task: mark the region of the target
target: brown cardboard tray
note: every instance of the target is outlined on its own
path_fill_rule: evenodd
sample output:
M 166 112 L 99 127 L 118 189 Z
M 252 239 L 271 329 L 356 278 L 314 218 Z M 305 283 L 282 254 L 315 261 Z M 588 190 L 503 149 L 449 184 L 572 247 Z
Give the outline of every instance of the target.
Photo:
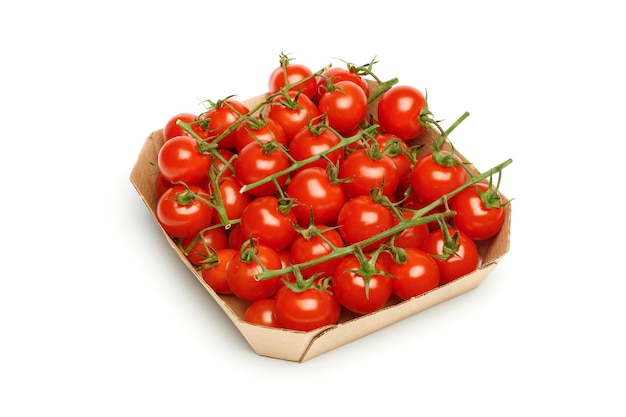
M 306 361 L 399 321 L 405 318 L 476 288 L 496 266 L 498 262 L 509 250 L 510 238 L 511 204 L 505 206 L 505 223 L 501 231 L 494 237 L 478 245 L 482 263 L 477 270 L 450 283 L 414 298 L 404 301 L 393 297 L 386 307 L 376 312 L 361 316 L 343 312 L 338 324 L 325 327 L 308 332 L 302 332 L 271 328 L 252 324 L 242 321 L 247 303 L 234 296 L 217 294 L 203 280 L 201 274 L 194 269 L 172 239 L 166 234 L 157 221 L 156 212 L 157 195 L 155 191 L 156 165 L 158 152 L 162 144 L 162 133 L 160 129 L 151 133 L 146 140 L 130 175 L 130 180 L 171 247 L 204 287 L 212 299 L 218 304 L 258 355 L 298 362 Z M 427 130 L 416 142 L 429 146 L 436 137 L 432 130 Z M 251 108 L 266 98 L 265 94 L 243 101 Z M 467 161 L 456 149 L 455 151 L 460 157 Z M 371 106 L 375 110 L 376 101 Z

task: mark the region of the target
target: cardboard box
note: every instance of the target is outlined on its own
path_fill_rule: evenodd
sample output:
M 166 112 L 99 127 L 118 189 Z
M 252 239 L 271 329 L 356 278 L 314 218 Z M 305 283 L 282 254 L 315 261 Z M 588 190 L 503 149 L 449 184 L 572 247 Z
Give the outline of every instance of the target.
M 220 307 L 241 333 L 255 352 L 259 355 L 292 361 L 303 362 L 383 328 L 435 305 L 476 288 L 496 266 L 498 262 L 509 250 L 511 211 L 511 203 L 505 207 L 506 220 L 502 230 L 493 238 L 478 245 L 481 258 L 481 265 L 476 271 L 422 295 L 406 301 L 392 298 L 386 307 L 376 312 L 361 316 L 347 312 L 343 313 L 338 324 L 325 327 L 308 332 L 301 332 L 264 327 L 245 322 L 242 318 L 248 304 L 234 296 L 217 295 L 206 283 L 177 247 L 175 242 L 160 228 L 173 249 L 205 288 L 210 296 Z M 157 224 L 156 209 L 157 197 L 155 192 L 156 164 L 158 152 L 162 144 L 162 132 L 160 129 L 151 133 L 146 140 L 130 175 L 130 179 Z M 429 146 L 436 137 L 434 132 L 428 131 L 416 141 Z M 266 95 L 262 95 L 243 101 L 251 108 L 265 99 Z M 467 160 L 456 149 L 456 153 L 463 159 Z M 370 106 L 375 111 L 376 101 Z M 370 83 L 372 88 L 376 87 L 375 83 Z

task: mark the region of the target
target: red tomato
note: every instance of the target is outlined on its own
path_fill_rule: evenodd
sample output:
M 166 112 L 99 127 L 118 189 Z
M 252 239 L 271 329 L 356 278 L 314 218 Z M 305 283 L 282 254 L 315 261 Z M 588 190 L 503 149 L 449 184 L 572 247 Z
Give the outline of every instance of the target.
M 384 274 L 387 272 L 382 262 L 377 261 L 374 266 L 375 269 L 382 272 L 370 275 L 369 280 L 364 273 L 358 272 L 362 269 L 359 260 L 353 255 L 348 255 L 338 266 L 333 276 L 331 289 L 333 294 L 342 306 L 351 311 L 358 314 L 365 314 L 370 313 L 379 309 L 385 305 L 389 299 L 393 291 L 392 282 L 393 278 Z
M 404 85 L 396 85 L 381 95 L 377 108 L 378 112 L 378 118 L 380 125 L 385 132 L 393 134 L 404 140 L 408 140 L 416 138 L 422 134 L 425 129 L 420 120 L 421 114 L 426 105 L 426 100 L 423 94 L 417 89 L 413 87 Z
M 233 226 L 229 229 L 228 238 L 228 247 L 235 249 L 240 250 L 243 244 L 248 242 L 250 236 L 244 236 L 241 230 L 240 225 L 241 224 L 237 223 L 232 225 Z
M 268 117 L 261 117 L 257 115 L 243 121 L 235 130 L 235 146 L 238 152 L 247 144 L 255 141 L 264 143 L 267 142 L 274 141 L 286 147 L 287 145 L 287 139 L 284 131 L 281 125 L 274 120 Z
M 395 164 L 397 168 L 398 175 L 401 179 L 410 174 L 411 167 L 412 163 L 410 158 L 408 155 L 410 151 L 408 146 L 405 141 L 394 135 L 386 133 L 380 133 L 375 136 L 375 139 L 379 147 L 379 152 L 385 153 L 389 157 L 390 157 Z
M 312 100 L 314 98 L 317 88 L 317 80 L 313 75 L 313 71 L 305 65 L 291 62 L 286 56 L 281 56 L 281 65 L 273 70 L 270 74 L 268 81 L 268 90 L 270 94 L 276 93 L 282 88 L 287 85 L 292 85 L 308 78 L 309 79 L 298 85 L 291 87 L 290 91 L 298 92 L 300 91 Z
M 347 132 L 358 127 L 366 116 L 367 112 L 367 97 L 360 86 L 351 81 L 339 81 L 328 91 L 320 96 L 318 102 L 318 110 L 320 114 L 325 114 L 331 127 L 339 132 Z
M 247 207 L 242 212 L 240 223 L 241 233 L 248 238 L 252 237 L 258 240 L 260 244 L 270 247 L 276 251 L 279 251 L 288 247 L 297 234 L 293 226 L 297 223 L 296 217 L 290 210 L 285 213 L 281 213 L 279 205 L 279 198 L 272 196 L 261 196 L 251 201 Z
M 227 234 L 224 228 L 220 227 L 214 227 L 205 230 L 195 236 L 182 239 L 180 245 L 186 257 L 192 265 L 197 266 L 203 265 L 213 260 L 216 250 L 226 248 L 228 244 Z
M 317 229 L 321 232 L 323 238 L 318 235 L 306 236 L 299 233 L 290 245 L 290 257 L 293 264 L 299 264 L 317 259 L 324 256 L 331 254 L 335 248 L 340 248 L 344 246 L 343 241 L 339 233 L 335 229 L 331 229 L 326 226 L 320 225 L 316 225 Z M 342 258 L 334 258 L 300 270 L 303 277 L 308 278 L 318 273 L 320 278 L 327 277 L 331 277 Z
M 208 200 L 209 196 L 207 191 L 198 186 L 188 185 L 189 191 L 184 185 L 174 185 L 169 189 L 159 198 L 156 208 L 157 219 L 167 234 L 172 237 L 179 238 L 195 237 L 202 230 L 208 227 L 212 224 L 212 217 L 213 207 L 200 199 Z
M 289 153 L 294 160 L 298 161 L 302 161 L 316 155 L 318 155 L 339 144 L 341 140 L 333 131 L 322 125 L 318 126 L 306 126 L 297 131 L 291 139 L 289 143 Z M 328 160 L 336 165 L 343 156 L 343 148 L 338 149 L 326 154 L 325 158 L 321 158 L 316 161 L 309 163 L 298 169 L 300 170 L 306 167 L 310 167 L 314 166 L 324 168 L 324 169 L 329 165 Z
M 274 309 L 277 321 L 282 328 L 300 331 L 309 331 L 321 327 L 337 323 L 340 315 L 340 305 L 330 292 L 313 287 L 304 290 L 300 292 L 295 292 L 287 286 L 283 286 L 276 292 Z
M 474 240 L 484 240 L 492 237 L 500 231 L 504 223 L 505 218 L 501 197 L 494 188 L 485 183 L 479 183 L 474 186 L 470 186 L 453 197 L 450 201 L 450 209 L 456 212 L 453 220 L 457 228 Z
M 255 182 L 277 173 L 287 168 L 291 165 L 291 161 L 284 152 L 280 149 L 275 148 L 270 150 L 266 150 L 267 144 L 261 145 L 255 142 L 251 142 L 239 152 L 236 167 L 236 175 L 243 185 L 247 185 Z M 276 185 L 271 181 L 260 186 L 253 188 L 248 191 L 251 195 L 256 196 L 272 195 L 277 192 Z M 287 174 L 277 177 L 276 181 L 281 188 L 285 184 L 288 178 Z
M 192 124 L 192 130 L 200 136 L 202 137 L 203 133 L 201 128 L 196 124 L 193 123 L 197 120 L 197 115 L 190 113 L 179 113 L 168 120 L 165 125 L 163 129 L 163 141 L 165 142 L 170 139 L 177 136 L 191 136 L 183 129 L 177 124 L 178 120 L 188 124 Z
M 326 170 L 319 167 L 309 167 L 295 173 L 286 189 L 287 195 L 294 200 L 292 211 L 301 225 L 308 225 L 311 221 L 311 214 L 316 223 L 332 225 L 336 224 L 338 215 L 346 199 L 344 190 L 341 184 L 332 182 Z
M 219 101 L 212 107 L 198 117 L 200 126 L 208 133 L 207 139 L 216 140 L 223 133 L 238 121 L 242 116 L 247 114 L 249 110 L 246 105 L 236 100 L 230 99 Z M 234 130 L 219 140 L 217 147 L 224 149 L 235 149 L 235 134 Z
M 273 298 L 265 298 L 267 299 L 262 299 L 252 302 L 247 308 L 244 314 L 243 320 L 250 323 L 275 328 L 280 328 L 274 311 L 275 301 Z
M 272 100 L 269 106 L 268 112 L 268 116 L 278 122 L 282 127 L 287 138 L 287 142 L 290 142 L 295 133 L 303 127 L 310 123 L 315 124 L 319 113 L 316 105 L 307 95 L 298 93 L 294 91 L 286 92 L 286 97 L 280 94 Z
M 167 181 L 172 182 L 183 182 L 187 184 L 195 184 L 205 180 L 211 167 L 212 159 L 208 154 L 204 154 L 199 150 L 197 140 L 189 136 L 177 136 L 164 143 L 160 149 L 157 158 L 157 162 L 160 172 Z
M 346 157 L 339 166 L 339 178 L 349 180 L 342 183 L 344 190 L 349 197 L 353 197 L 363 195 L 370 195 L 371 191 L 382 187 L 383 194 L 389 197 L 393 196 L 399 184 L 400 179 L 397 167 L 391 158 L 383 154 L 379 155 L 375 158 L 370 157 L 367 149 L 358 149 Z
M 430 232 L 428 224 L 424 223 L 419 225 L 411 226 L 405 229 L 396 236 L 394 242 L 395 246 L 403 248 L 419 248 L 424 240 Z M 413 213 L 409 212 L 403 212 L 402 214 L 405 219 L 412 219 Z M 400 222 L 397 218 L 395 222 Z
M 426 238 L 422 244 L 420 249 L 433 256 L 440 270 L 440 284 L 446 284 L 473 271 L 477 268 L 479 261 L 479 254 L 475 242 L 462 232 L 456 229 L 449 227 L 449 234 L 453 239 L 447 243 L 445 237 L 441 229 L 437 229 L 431 232 Z M 457 232 L 458 234 L 456 239 L 453 238 Z
M 215 253 L 215 261 L 200 270 L 201 274 L 204 281 L 218 294 L 233 294 L 228 284 L 227 275 L 227 271 L 230 261 L 238 256 L 239 252 L 238 250 L 227 248 L 220 249 L 217 249 Z
M 366 80 L 358 74 L 346 68 L 336 67 L 331 67 L 331 68 L 323 72 L 317 81 L 317 97 L 319 97 L 328 91 L 328 87 L 329 83 L 334 84 L 340 81 L 351 81 L 358 85 L 363 91 L 366 97 L 369 97 L 369 86 Z
M 423 251 L 415 248 L 406 248 L 406 258 L 403 263 L 389 262 L 387 266 L 388 272 L 396 278 L 392 278 L 393 293 L 400 298 L 404 300 L 420 295 L 439 286 L 440 278 L 440 274 L 438 266 L 432 257 Z
M 446 194 L 465 184 L 469 177 L 465 169 L 456 156 L 452 156 L 458 163 L 454 165 L 442 165 L 433 158 L 433 153 L 428 153 L 419 158 L 416 163 L 411 172 L 411 182 L 413 187 L 413 191 L 419 199 L 428 204 L 436 200 Z M 449 155 L 447 151 L 442 151 L 442 155 Z
M 238 178 L 234 176 L 230 176 L 224 178 L 219 181 L 219 191 L 225 212 L 229 220 L 235 220 L 240 218 L 243 211 L 253 199 L 248 193 L 241 193 L 240 190 L 242 185 Z M 213 218 L 215 223 L 219 223 L 220 222 L 218 210 L 214 210 Z
M 260 299 L 267 298 L 273 295 L 280 286 L 282 277 L 278 276 L 260 280 L 255 277 L 264 271 L 263 267 L 268 270 L 274 270 L 282 268 L 281 260 L 276 251 L 269 247 L 261 244 L 255 244 L 254 248 L 256 259 L 249 260 L 236 256 L 230 261 L 227 270 L 227 279 L 229 287 L 236 296 L 246 301 L 253 302 Z
M 165 179 L 165 178 L 161 172 L 160 172 L 156 174 L 155 183 L 155 192 L 157 197 L 159 197 L 173 185 L 172 183 Z
M 388 208 L 372 200 L 371 196 L 359 196 L 348 199 L 339 213 L 337 223 L 339 227 L 339 232 L 347 244 L 354 244 L 374 236 L 394 226 L 395 222 L 395 218 Z M 364 247 L 363 250 L 370 251 L 374 249 L 389 238 L 386 238 L 372 243 Z

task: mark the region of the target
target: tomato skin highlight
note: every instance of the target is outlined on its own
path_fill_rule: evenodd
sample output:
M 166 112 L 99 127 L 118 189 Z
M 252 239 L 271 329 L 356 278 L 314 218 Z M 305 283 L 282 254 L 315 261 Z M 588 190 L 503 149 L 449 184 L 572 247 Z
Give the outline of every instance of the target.
M 156 212 L 158 221 L 169 236 L 176 238 L 183 238 L 194 237 L 202 230 L 208 227 L 212 224 L 212 216 L 213 208 L 209 205 L 197 198 L 191 198 L 184 204 L 180 202 L 179 195 L 188 195 L 187 188 L 182 185 L 175 185 L 164 192 L 157 202 Z M 200 187 L 192 185 L 188 185 L 189 191 L 208 199 L 208 192 Z
M 279 198 L 272 196 L 261 196 L 251 201 L 243 211 L 240 222 L 240 229 L 242 234 L 248 238 L 251 237 L 258 240 L 259 243 L 267 246 L 277 251 L 283 250 L 289 246 L 297 234 L 293 227 L 298 221 L 291 210 L 286 214 L 279 212 Z
M 500 206 L 486 208 L 477 190 L 477 188 L 484 192 L 489 191 L 489 185 L 484 183 L 479 183 L 474 186 L 467 188 L 456 195 L 450 200 L 450 209 L 456 212 L 453 220 L 456 227 L 474 240 L 483 240 L 488 239 L 494 236 L 502 229 L 505 219 L 501 197 L 499 201 Z
M 334 90 L 326 92 L 320 96 L 317 107 L 320 114 L 325 114 L 331 127 L 339 132 L 347 132 L 357 128 L 366 116 L 367 112 L 367 97 L 360 86 L 351 81 L 340 81 L 334 84 Z
M 211 167 L 212 159 L 209 155 L 201 153 L 198 148 L 197 140 L 189 136 L 176 136 L 163 144 L 159 151 L 157 158 L 157 163 L 161 173 L 166 180 L 172 183 L 179 182 L 183 182 L 187 184 L 195 184 L 205 180 Z
M 292 211 L 301 225 L 309 225 L 312 212 L 314 221 L 321 224 L 336 225 L 338 215 L 346 200 L 346 196 L 343 188 L 340 184 L 332 182 L 325 169 L 318 167 L 308 167 L 296 173 L 292 178 L 286 189 L 288 195 L 295 200 Z
M 440 273 L 439 268 L 433 258 L 425 252 L 421 250 L 412 248 L 405 249 L 407 257 L 405 262 L 401 264 L 390 261 L 387 266 L 388 272 L 396 277 L 392 281 L 393 293 L 403 300 L 406 300 L 424 293 L 438 287 L 440 280 Z
M 423 94 L 417 89 L 411 86 L 403 85 L 395 85 L 381 96 L 377 107 L 378 113 L 378 120 L 384 132 L 393 134 L 404 140 L 408 140 L 416 138 L 422 134 L 425 129 L 420 120 L 421 113 L 426 104 L 426 100 Z
M 328 325 L 336 324 L 340 316 L 340 312 L 341 308 L 339 302 L 328 292 L 315 288 L 310 288 L 300 292 L 295 292 L 288 287 L 283 285 L 276 293 L 274 311 L 280 327 L 293 330 L 302 331 L 310 331 Z
M 462 232 L 452 227 L 448 227 L 450 236 L 453 236 L 456 231 L 459 235 L 459 246 L 454 254 L 449 257 L 445 260 L 434 256 L 433 257 L 439 268 L 440 272 L 440 284 L 445 284 L 454 281 L 462 276 L 472 272 L 479 266 L 479 254 L 475 242 Z M 445 238 L 441 229 L 435 229 L 426 238 L 422 244 L 420 249 L 431 255 L 443 255 Z
M 392 283 L 393 278 L 382 274 L 378 274 L 372 275 L 369 281 L 369 287 L 366 294 L 366 281 L 364 276 L 356 272 L 360 267 L 359 260 L 353 255 L 348 255 L 338 266 L 333 276 L 331 287 L 331 291 L 342 306 L 351 311 L 358 314 L 365 314 L 376 311 L 384 306 L 391 296 L 393 290 Z M 376 269 L 382 271 L 386 271 L 382 262 L 377 261 L 375 264 Z

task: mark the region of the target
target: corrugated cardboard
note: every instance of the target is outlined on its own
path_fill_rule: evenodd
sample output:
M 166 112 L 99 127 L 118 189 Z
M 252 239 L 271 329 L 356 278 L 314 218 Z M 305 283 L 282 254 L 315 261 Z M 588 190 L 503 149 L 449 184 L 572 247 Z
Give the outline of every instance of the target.
M 270 328 L 251 324 L 242 320 L 247 304 L 233 296 L 223 296 L 216 293 L 209 287 L 161 227 L 164 238 L 168 240 L 172 248 L 205 288 L 209 294 L 239 330 L 252 348 L 259 355 L 292 361 L 303 362 L 376 331 L 435 305 L 476 288 L 486 277 L 509 250 L 511 205 L 507 204 L 505 209 L 506 217 L 504 228 L 493 238 L 478 245 L 482 260 L 481 265 L 476 271 L 418 297 L 405 301 L 393 298 L 386 307 L 376 312 L 359 317 L 345 311 L 338 324 L 307 332 L 301 332 Z M 160 129 L 151 133 L 146 140 L 130 175 L 130 179 L 157 224 L 155 182 L 157 171 L 156 163 L 158 152 L 162 143 L 162 133 Z M 429 146 L 436 136 L 432 131 L 428 131 L 416 141 Z M 260 95 L 243 102 L 251 108 L 265 99 L 266 95 Z M 372 90 L 376 87 L 375 83 L 370 83 Z M 376 101 L 370 107 L 376 109 Z M 457 150 L 457 154 L 467 161 Z

